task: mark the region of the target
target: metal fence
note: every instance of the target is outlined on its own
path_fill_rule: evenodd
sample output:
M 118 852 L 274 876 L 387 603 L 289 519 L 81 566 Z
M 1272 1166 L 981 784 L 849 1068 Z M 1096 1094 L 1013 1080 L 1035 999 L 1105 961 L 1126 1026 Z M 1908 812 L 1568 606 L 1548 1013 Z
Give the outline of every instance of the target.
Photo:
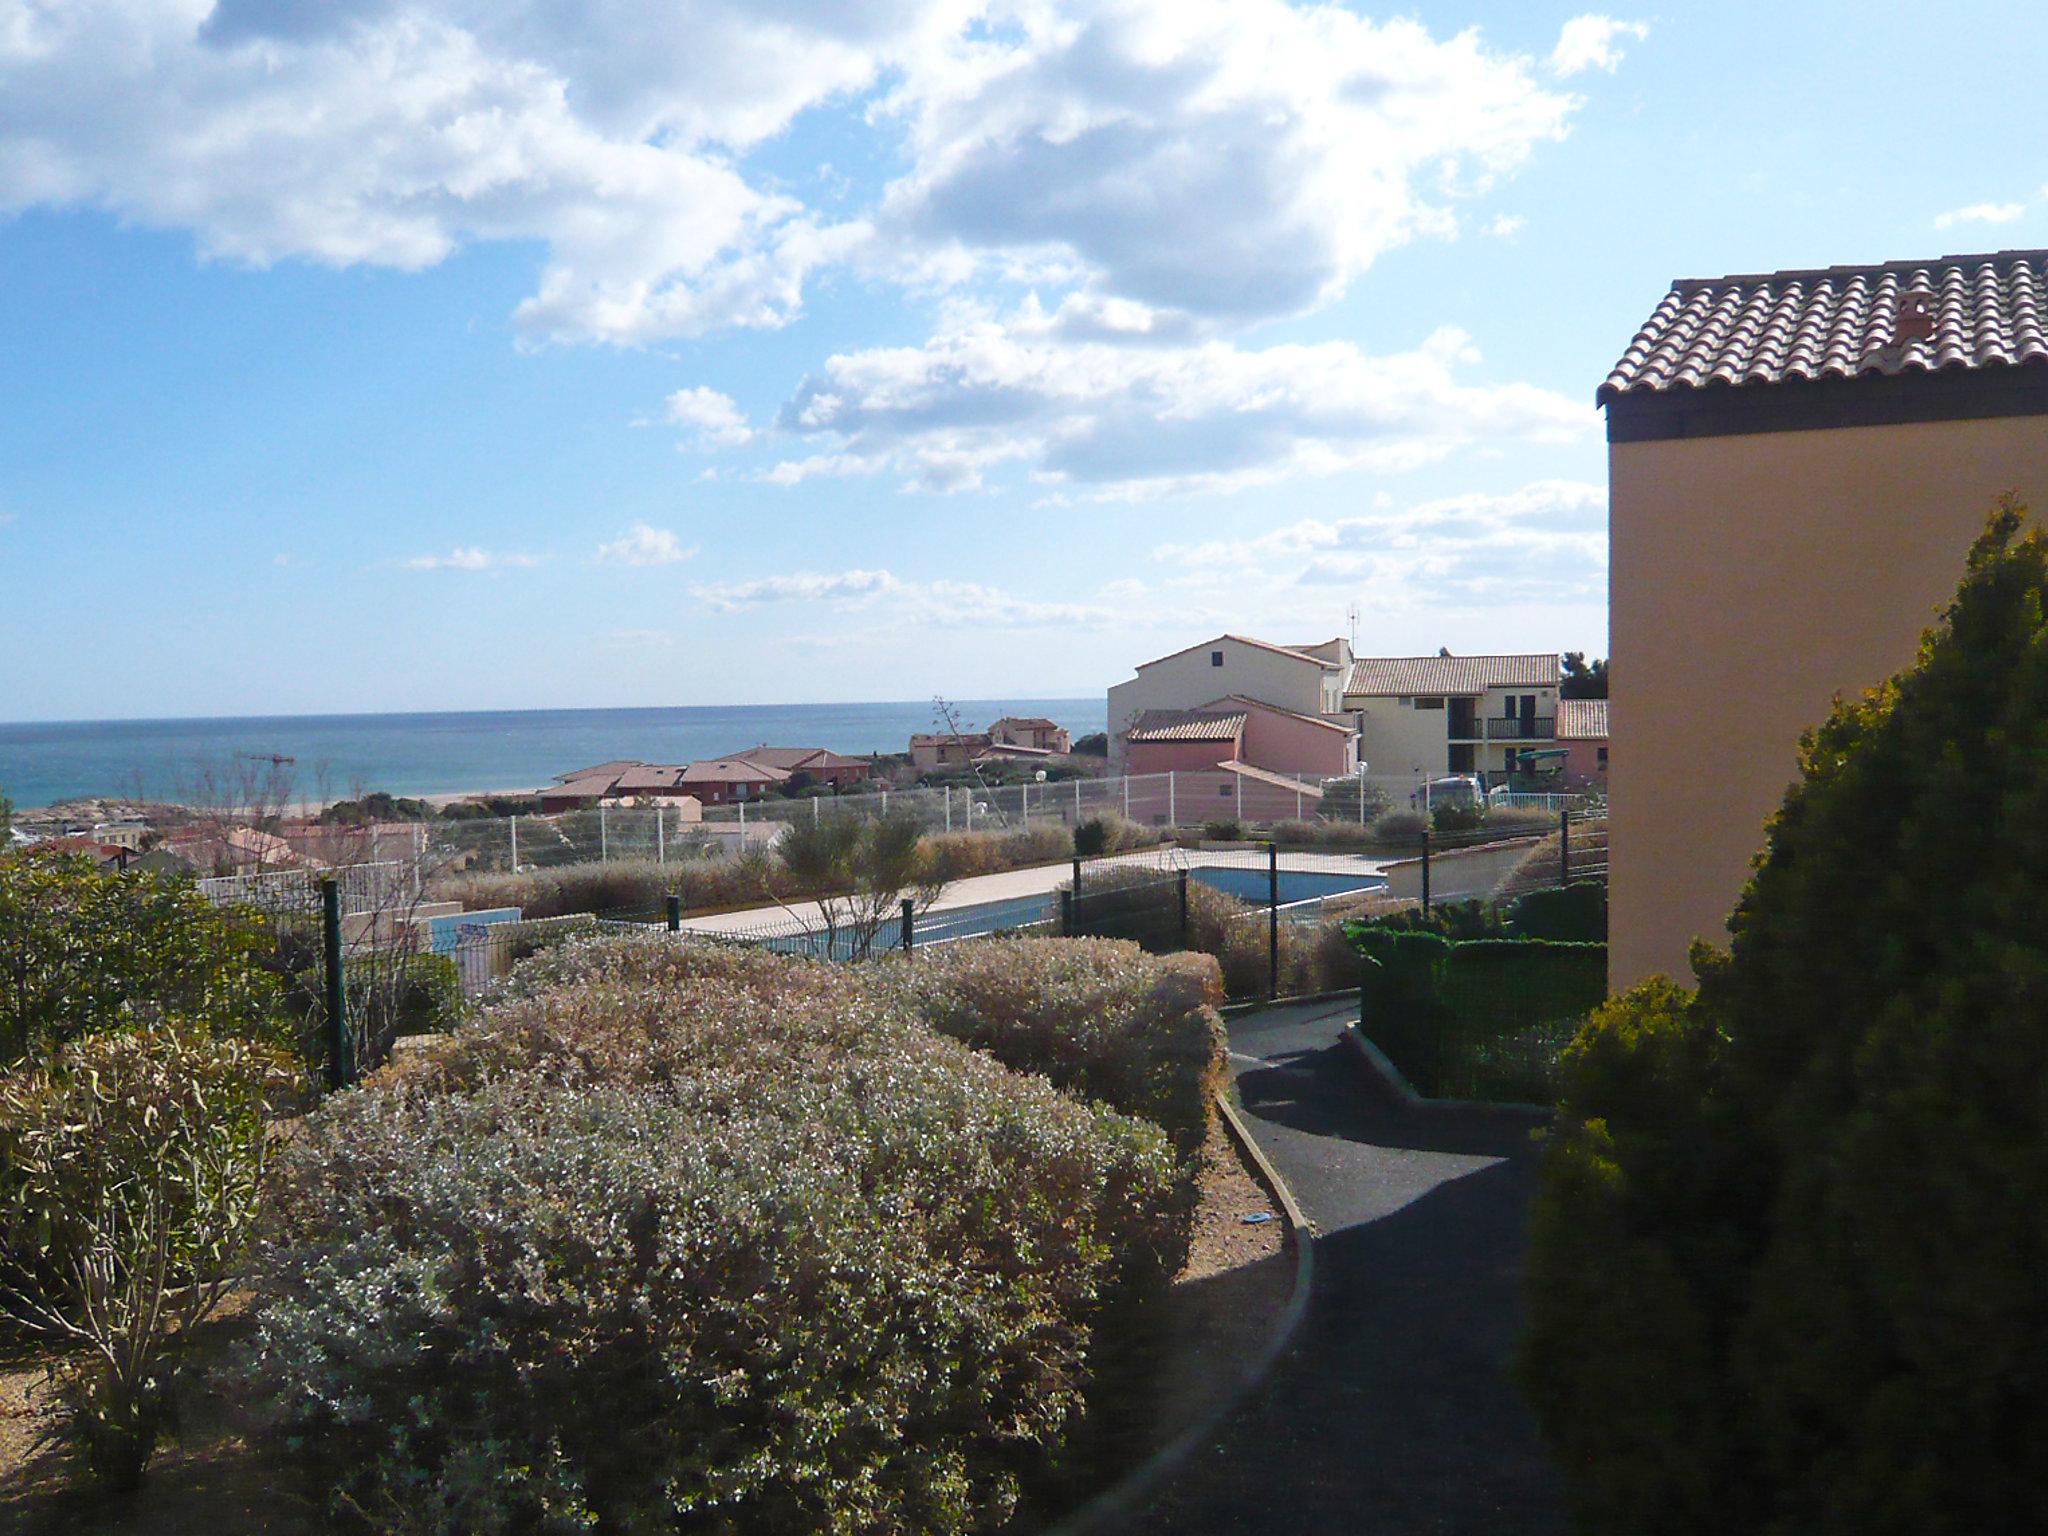
M 1302 774 L 1251 778 L 1217 769 L 1148 775 L 1089 778 L 983 787 L 958 785 L 754 801 L 703 807 L 692 816 L 676 806 L 603 806 L 561 812 L 432 822 L 422 833 L 421 857 L 428 867 L 501 871 L 632 860 L 668 864 L 770 847 L 789 825 L 838 818 L 910 818 L 931 833 L 1016 831 L 1039 826 L 1072 827 L 1111 816 L 1164 830 L 1256 828 L 1291 822 L 1361 827 L 1389 810 L 1423 810 L 1427 784 L 1417 776 L 1349 776 L 1330 780 Z M 1593 796 L 1500 792 L 1489 799 L 1494 808 L 1584 813 L 1599 806 Z
M 1191 892 L 1203 886 L 1229 900 L 1197 898 L 1209 916 L 1199 943 L 1217 949 L 1217 913 L 1228 930 L 1219 947 L 1235 995 L 1277 995 L 1309 949 L 1329 938 L 1331 920 L 1472 901 L 1504 905 L 1529 892 L 1606 877 L 1605 819 L 1561 812 L 1555 821 L 1524 812 L 1521 826 L 1434 830 L 1417 823 L 1406 836 L 1370 840 L 1355 822 L 1343 847 L 1218 839 L 1184 841 L 993 877 L 979 900 L 974 881 L 958 883 L 928 905 L 892 904 L 878 911 L 846 896 L 796 900 L 734 913 L 684 914 L 679 896 L 638 908 L 533 920 L 516 908 L 473 912 L 433 899 L 429 874 L 452 867 L 430 839 L 416 861 L 388 860 L 320 872 L 298 870 L 197 882 L 209 899 L 263 913 L 277 932 L 279 963 L 313 1014 L 333 1012 L 325 951 L 336 942 L 352 1029 L 335 1074 L 342 1080 L 379 1060 L 421 996 L 449 969 L 462 997 L 479 998 L 523 957 L 563 939 L 606 932 L 672 934 L 676 942 L 743 945 L 845 962 L 1003 933 L 1117 936 L 1163 951 L 1191 947 Z M 636 858 L 650 841 L 657 860 L 704 856 L 655 813 L 609 811 L 518 818 L 523 845 L 540 825 L 578 854 L 593 835 L 600 855 Z

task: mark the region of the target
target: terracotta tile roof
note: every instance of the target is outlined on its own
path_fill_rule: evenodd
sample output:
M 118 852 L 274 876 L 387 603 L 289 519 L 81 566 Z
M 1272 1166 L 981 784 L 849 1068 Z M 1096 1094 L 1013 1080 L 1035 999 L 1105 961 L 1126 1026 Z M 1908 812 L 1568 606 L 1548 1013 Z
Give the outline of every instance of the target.
M 636 764 L 618 775 L 614 788 L 615 793 L 628 794 L 641 791 L 673 788 L 678 784 L 682 770 L 679 766 Z
M 586 774 L 562 780 L 539 791 L 542 796 L 552 799 L 567 798 L 598 799 L 610 794 L 617 781 L 617 774 L 613 772 L 586 773 Z
M 748 760 L 764 766 L 788 772 L 804 769 L 835 767 L 866 766 L 866 760 L 837 754 L 821 748 L 774 747 L 765 745 L 726 754 L 720 760 Z
M 1224 711 L 1239 706 L 1281 716 L 1343 734 L 1349 735 L 1351 728 L 1348 724 L 1290 710 L 1247 696 L 1233 694 L 1203 705 L 1201 709 L 1207 711 Z
M 1290 791 L 1297 791 L 1306 797 L 1320 799 L 1324 792 L 1320 786 L 1291 778 L 1235 760 L 1225 760 L 1217 765 L 1218 769 L 1236 775 L 1241 778 L 1266 784 Z
M 1126 740 L 1130 742 L 1201 741 L 1236 741 L 1249 719 L 1247 712 L 1224 713 L 1184 710 L 1147 710 L 1140 714 L 1126 733 Z
M 1553 652 L 1513 655 L 1457 657 L 1365 658 L 1353 662 L 1344 690 L 1346 697 L 1428 696 L 1477 695 L 1492 687 L 1557 687 L 1561 662 Z
M 2048 364 L 2048 252 L 2033 250 L 1944 257 L 1934 260 L 1677 281 L 1596 392 L 1601 404 L 1633 392 L 1921 372 Z
M 572 781 L 603 776 L 613 779 L 628 769 L 645 766 L 636 760 L 613 760 L 555 776 L 555 782 L 565 785 Z
M 682 770 L 677 781 L 682 784 L 699 783 L 780 783 L 789 777 L 781 770 L 742 758 L 694 761 Z
M 1005 725 L 1021 729 L 1054 730 L 1060 729 L 1055 722 L 1045 717 L 1006 717 L 993 722 L 991 728 Z
M 1556 720 L 1556 738 L 1560 740 L 1605 740 L 1609 739 L 1608 718 L 1608 699 L 1562 699 L 1558 701 Z

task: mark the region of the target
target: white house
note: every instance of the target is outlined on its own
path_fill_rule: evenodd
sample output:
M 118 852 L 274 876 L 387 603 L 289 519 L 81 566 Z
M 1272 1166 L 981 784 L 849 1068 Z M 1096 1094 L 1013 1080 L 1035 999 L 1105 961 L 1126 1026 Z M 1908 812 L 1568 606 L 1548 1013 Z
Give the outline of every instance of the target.
M 1127 731 L 1146 712 L 1198 710 L 1224 696 L 1239 696 L 1303 716 L 1330 718 L 1340 717 L 1347 669 L 1351 666 L 1349 643 L 1341 638 L 1303 647 L 1286 646 L 1236 635 L 1223 635 L 1139 665 L 1135 677 L 1108 689 L 1108 733 L 1112 767 L 1124 772 Z

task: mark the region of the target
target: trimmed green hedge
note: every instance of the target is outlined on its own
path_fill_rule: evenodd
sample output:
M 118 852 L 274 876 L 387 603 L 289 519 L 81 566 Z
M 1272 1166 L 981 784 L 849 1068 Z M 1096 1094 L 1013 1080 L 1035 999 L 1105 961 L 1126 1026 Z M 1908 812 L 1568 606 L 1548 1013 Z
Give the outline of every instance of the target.
M 1583 880 L 1558 889 L 1532 891 L 1515 901 L 1505 921 L 1511 937 L 1603 944 L 1607 937 L 1607 896 L 1605 884 Z
M 1547 1102 L 1556 1094 L 1559 1056 L 1587 1015 L 1605 997 L 1607 946 L 1531 939 L 1479 939 L 1453 943 L 1435 934 L 1364 927 L 1354 935 L 1365 960 L 1361 996 L 1361 1029 L 1417 1089 L 1426 1096 Z

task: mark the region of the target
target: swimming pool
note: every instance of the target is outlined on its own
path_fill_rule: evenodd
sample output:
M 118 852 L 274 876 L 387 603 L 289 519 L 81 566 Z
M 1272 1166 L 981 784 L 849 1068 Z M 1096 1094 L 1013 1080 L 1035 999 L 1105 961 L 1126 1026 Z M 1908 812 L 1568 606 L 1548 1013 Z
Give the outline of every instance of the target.
M 1387 882 L 1377 874 L 1281 870 L 1278 874 L 1278 900 L 1282 906 L 1365 890 L 1384 888 Z M 1270 898 L 1269 874 L 1265 870 L 1234 867 L 1196 867 L 1189 871 L 1190 879 L 1217 889 L 1251 905 L 1265 906 Z

